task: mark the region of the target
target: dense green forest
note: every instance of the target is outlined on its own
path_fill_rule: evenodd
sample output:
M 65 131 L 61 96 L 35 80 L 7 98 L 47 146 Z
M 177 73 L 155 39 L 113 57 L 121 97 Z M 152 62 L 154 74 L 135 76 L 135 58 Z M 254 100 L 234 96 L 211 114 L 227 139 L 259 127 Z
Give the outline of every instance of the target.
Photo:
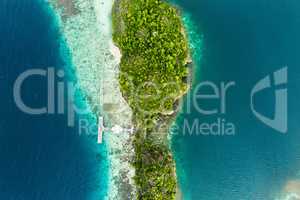
M 186 38 L 180 16 L 177 9 L 165 2 L 160 0 L 116 0 L 113 11 L 113 25 L 114 31 L 113 36 L 114 42 L 121 48 L 122 55 L 119 80 L 122 92 L 132 109 L 134 114 L 134 122 L 137 129 L 135 139 L 135 148 L 136 154 L 133 164 L 136 169 L 136 174 L 135 181 L 137 186 L 139 199 L 148 200 L 170 200 L 175 199 L 176 187 L 176 181 L 174 161 L 170 152 L 169 146 L 166 140 L 167 130 L 164 131 L 158 126 L 162 124 L 169 124 L 172 120 L 173 116 L 167 116 L 172 114 L 177 104 L 177 100 L 185 94 L 188 88 L 186 81 L 188 74 L 187 62 L 189 52 Z

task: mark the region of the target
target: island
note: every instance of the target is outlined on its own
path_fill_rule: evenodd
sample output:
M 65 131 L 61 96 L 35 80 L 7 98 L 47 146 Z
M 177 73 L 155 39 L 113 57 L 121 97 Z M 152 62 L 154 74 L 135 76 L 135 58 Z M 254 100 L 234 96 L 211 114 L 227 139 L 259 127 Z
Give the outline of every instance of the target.
M 62 57 L 67 59 L 65 69 L 75 74 L 77 78 L 76 82 L 89 105 L 91 112 L 91 119 L 103 118 L 107 127 L 121 127 L 126 129 L 133 130 L 133 134 L 128 132 L 116 133 L 114 129 L 104 134 L 103 139 L 107 149 L 107 156 L 106 160 L 108 168 L 107 192 L 98 197 L 102 199 L 114 200 L 118 199 L 169 200 L 178 198 L 178 188 L 174 158 L 170 146 L 169 128 L 174 121 L 180 106 L 180 101 L 190 88 L 191 82 L 191 61 L 188 41 L 179 10 L 167 2 L 159 0 L 51 0 L 50 4 L 56 16 L 62 34 L 61 49 Z M 97 133 L 91 133 L 91 139 L 97 141 Z M 99 168 L 99 174 L 104 174 Z M 95 120 L 91 120 L 93 126 Z
M 113 40 L 120 49 L 122 54 L 120 66 L 119 82 L 122 93 L 132 110 L 133 114 L 133 122 L 135 129 L 134 142 L 135 155 L 133 161 L 133 165 L 135 168 L 135 175 L 134 179 L 137 192 L 137 199 L 150 200 L 155 200 L 166 199 L 170 200 L 175 199 L 177 186 L 175 166 L 174 160 L 171 152 L 168 137 L 168 128 L 176 115 L 179 107 L 179 101 L 188 91 L 190 84 L 189 80 L 190 62 L 189 50 L 187 37 L 181 20 L 179 10 L 172 6 L 168 3 L 160 0 L 116 0 L 113 7 Z

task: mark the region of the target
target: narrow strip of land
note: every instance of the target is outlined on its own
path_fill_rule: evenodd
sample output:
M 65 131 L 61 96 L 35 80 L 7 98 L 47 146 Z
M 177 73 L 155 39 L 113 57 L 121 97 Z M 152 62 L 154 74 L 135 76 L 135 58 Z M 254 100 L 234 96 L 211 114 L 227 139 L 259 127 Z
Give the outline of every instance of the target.
M 135 151 L 135 157 L 133 163 L 136 171 L 135 182 L 137 187 L 138 199 L 151 200 L 175 199 L 176 189 L 176 179 L 175 166 L 169 146 L 167 138 L 168 128 L 174 119 L 178 105 L 178 100 L 187 92 L 189 85 L 186 80 L 189 74 L 187 63 L 189 59 L 189 55 L 188 42 L 178 10 L 162 0 L 116 0 L 113 12 L 113 25 L 114 31 L 113 38 L 115 42 L 121 50 L 122 54 L 119 81 L 122 93 L 129 104 L 133 111 L 133 119 L 135 127 L 135 137 L 134 141 Z

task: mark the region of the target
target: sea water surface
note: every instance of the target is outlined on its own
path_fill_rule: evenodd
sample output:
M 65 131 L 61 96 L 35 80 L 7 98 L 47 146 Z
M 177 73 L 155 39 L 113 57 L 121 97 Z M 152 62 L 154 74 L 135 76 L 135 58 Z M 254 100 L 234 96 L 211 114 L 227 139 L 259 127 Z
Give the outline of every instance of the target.
M 220 87 L 220 83 L 234 81 L 236 85 L 227 92 L 226 114 L 205 115 L 198 112 L 194 103 L 183 106 L 183 113 L 178 117 L 177 121 L 181 128 L 173 138 L 173 147 L 177 162 L 180 184 L 184 199 L 191 200 L 270 200 L 276 198 L 290 180 L 299 180 L 300 164 L 300 130 L 299 126 L 300 112 L 299 102 L 300 94 L 300 36 L 300 1 L 296 0 L 242 0 L 178 0 L 177 4 L 182 8 L 183 13 L 188 14 L 202 37 L 201 57 L 195 57 L 197 66 L 195 84 L 205 81 L 210 81 Z M 255 84 L 264 77 L 286 66 L 288 67 L 288 132 L 283 134 L 261 123 L 253 114 L 250 107 L 250 93 Z M 184 124 L 185 119 L 190 127 L 199 120 L 199 123 L 214 123 L 219 117 L 234 124 L 236 128 L 235 135 L 228 136 L 197 135 L 200 131 L 191 131 L 191 135 L 183 135 L 184 131 L 188 133 Z M 275 87 L 259 94 L 255 102 L 255 106 L 258 111 L 270 118 L 274 116 L 275 102 L 274 98 Z M 220 108 L 220 101 L 216 99 L 205 100 L 201 99 L 196 103 L 204 109 Z M 205 91 L 201 90 L 191 95 L 194 96 Z M 212 93 L 212 89 L 206 89 L 206 93 Z
M 106 194 L 107 184 L 107 169 L 105 145 L 100 146 L 96 144 L 96 136 L 79 134 L 78 123 L 79 119 L 84 117 L 90 120 L 89 122 L 95 124 L 91 112 L 84 116 L 75 115 L 75 127 L 67 127 L 67 115 L 57 114 L 30 115 L 23 112 L 16 106 L 13 96 L 13 86 L 20 74 L 30 69 L 39 69 L 46 70 L 52 66 L 56 72 L 60 69 L 66 72 L 64 78 L 57 78 L 54 84 L 77 80 L 72 67 L 69 54 L 59 30 L 54 14 L 45 1 L 39 0 L 1 0 L 0 5 L 0 122 L 0 199 L 14 200 L 19 199 L 38 200 L 55 199 L 76 199 L 80 200 L 87 199 L 103 199 Z M 21 92 L 23 100 L 26 104 L 35 108 L 46 106 L 47 102 L 47 78 L 39 76 L 33 76 L 24 82 Z M 78 91 L 75 100 L 78 104 L 87 104 L 81 92 Z M 65 100 L 64 105 L 70 103 Z

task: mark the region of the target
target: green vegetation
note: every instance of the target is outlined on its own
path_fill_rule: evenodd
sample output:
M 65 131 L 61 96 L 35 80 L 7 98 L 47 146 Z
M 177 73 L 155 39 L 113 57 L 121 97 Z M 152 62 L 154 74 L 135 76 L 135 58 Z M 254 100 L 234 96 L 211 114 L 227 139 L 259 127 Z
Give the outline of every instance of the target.
M 168 126 L 173 117 L 168 115 L 173 113 L 176 105 L 179 104 L 177 100 L 185 94 L 188 88 L 186 81 L 188 75 L 187 60 L 189 52 L 186 38 L 178 11 L 167 3 L 160 0 L 116 0 L 113 12 L 113 29 L 114 27 L 113 39 L 122 51 L 122 55 L 119 80 L 122 92 L 125 98 L 131 107 L 134 113 L 134 122 L 137 129 L 134 143 L 136 154 L 133 164 L 136 169 L 136 175 L 135 180 L 138 191 L 138 199 L 148 200 L 170 200 L 175 199 L 176 187 L 176 179 L 174 162 L 172 158 L 167 140 L 167 131 L 160 128 L 163 126 Z

